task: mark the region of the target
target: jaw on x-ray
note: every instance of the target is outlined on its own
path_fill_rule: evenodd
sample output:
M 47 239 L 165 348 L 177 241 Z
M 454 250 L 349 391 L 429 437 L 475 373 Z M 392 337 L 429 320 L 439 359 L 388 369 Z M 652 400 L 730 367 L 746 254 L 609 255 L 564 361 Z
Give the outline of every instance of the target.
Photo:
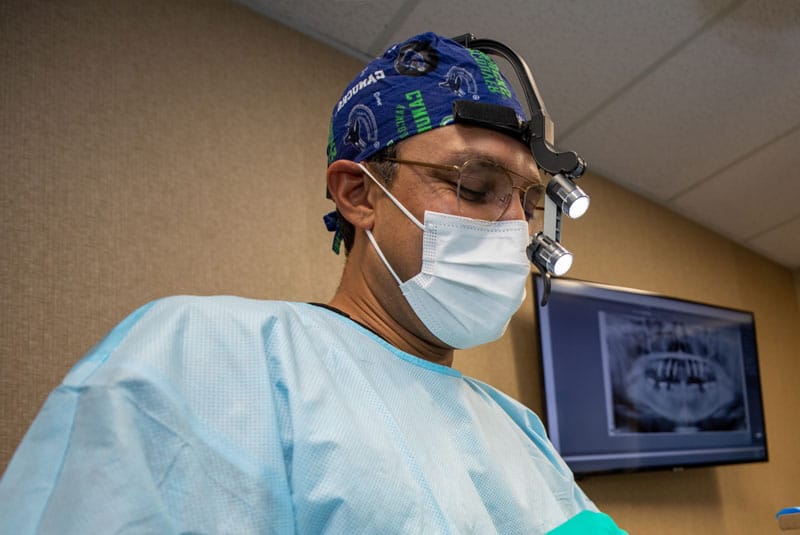
M 738 329 L 727 324 L 632 315 L 601 312 L 600 317 L 607 390 L 613 410 L 610 432 L 615 433 L 689 432 L 743 430 L 747 428 L 741 360 L 742 352 Z

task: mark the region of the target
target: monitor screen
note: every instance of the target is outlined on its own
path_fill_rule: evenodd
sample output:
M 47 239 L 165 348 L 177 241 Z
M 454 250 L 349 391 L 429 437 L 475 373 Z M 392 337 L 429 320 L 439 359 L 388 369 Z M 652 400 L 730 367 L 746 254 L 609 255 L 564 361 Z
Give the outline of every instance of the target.
M 545 421 L 552 442 L 576 475 L 607 472 L 764 461 L 768 458 L 753 313 L 710 305 L 630 289 L 567 279 L 552 279 L 549 301 L 541 306 L 543 279 L 536 275 L 534 282 L 542 366 Z

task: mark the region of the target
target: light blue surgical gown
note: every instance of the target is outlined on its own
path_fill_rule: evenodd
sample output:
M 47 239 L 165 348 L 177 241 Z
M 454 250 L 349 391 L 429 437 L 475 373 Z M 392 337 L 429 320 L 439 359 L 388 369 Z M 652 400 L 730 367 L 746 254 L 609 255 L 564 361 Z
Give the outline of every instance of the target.
M 541 422 L 531 411 L 488 385 L 396 349 L 376 335 L 335 312 L 308 304 L 249 300 L 232 297 L 171 297 L 146 305 L 127 318 L 73 368 L 49 398 L 23 440 L 0 484 L 0 518 L 3 533 L 416 533 L 545 533 L 582 511 L 597 511 L 546 438 Z

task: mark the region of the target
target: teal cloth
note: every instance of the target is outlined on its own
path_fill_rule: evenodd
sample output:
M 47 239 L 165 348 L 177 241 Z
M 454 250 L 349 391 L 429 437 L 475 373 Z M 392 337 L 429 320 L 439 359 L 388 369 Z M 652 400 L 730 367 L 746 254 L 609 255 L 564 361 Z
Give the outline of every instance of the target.
M 0 481 L 0 532 L 12 534 L 43 533 L 75 534 L 96 533 L 504 533 L 543 534 L 585 510 L 596 511 L 546 437 L 541 421 L 530 410 L 488 385 L 396 349 L 371 332 L 330 310 L 306 304 L 249 300 L 232 297 L 176 297 L 158 301 L 135 312 L 75 366 L 47 400 Z
M 590 511 L 584 511 L 569 519 L 567 522 L 548 532 L 547 535 L 627 535 L 627 532 L 618 528 L 614 521 L 607 515 L 603 513 Z

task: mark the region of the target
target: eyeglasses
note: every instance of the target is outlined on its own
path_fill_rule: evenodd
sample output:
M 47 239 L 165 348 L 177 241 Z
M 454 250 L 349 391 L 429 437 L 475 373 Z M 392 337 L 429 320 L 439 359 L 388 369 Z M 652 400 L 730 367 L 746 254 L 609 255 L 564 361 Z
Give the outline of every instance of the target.
M 446 172 L 433 177 L 451 184 L 455 187 L 458 204 L 459 215 L 476 219 L 495 221 L 501 218 L 513 199 L 514 190 L 518 189 L 526 220 L 531 221 L 534 217 L 535 210 L 540 209 L 536 206 L 544 193 L 544 185 L 505 168 L 491 161 L 480 159 L 469 159 L 461 165 L 446 165 L 393 158 L 384 158 L 383 161 L 419 166 Z M 514 177 L 523 182 L 524 186 L 515 185 Z

